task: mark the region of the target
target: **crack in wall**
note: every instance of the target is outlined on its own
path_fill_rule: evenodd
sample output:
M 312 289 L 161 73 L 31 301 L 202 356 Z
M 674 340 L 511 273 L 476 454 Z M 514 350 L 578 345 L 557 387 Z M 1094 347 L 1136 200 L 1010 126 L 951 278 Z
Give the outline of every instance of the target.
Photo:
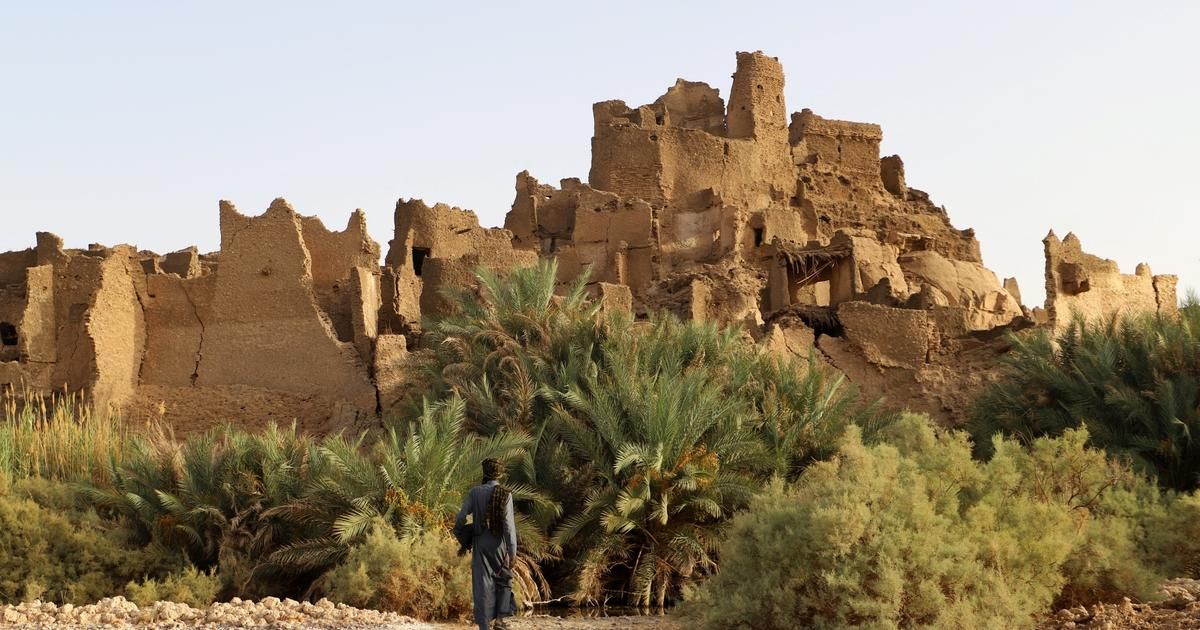
M 200 316 L 200 311 L 195 301 L 188 290 L 188 286 L 185 282 L 181 282 L 180 287 L 192 310 L 192 312 L 200 328 L 199 341 L 195 353 L 194 369 L 190 379 L 190 384 L 195 387 L 199 377 L 199 371 L 203 356 L 203 350 L 206 333 L 206 326 L 204 320 Z
M 143 292 L 148 293 L 144 272 L 141 278 L 142 282 L 140 288 L 134 274 L 130 269 L 129 260 L 125 260 L 124 267 L 130 279 L 134 295 L 141 313 L 142 323 L 142 346 L 134 388 L 142 383 L 142 374 L 146 364 L 146 359 L 149 349 L 149 329 L 146 305 L 143 298 Z

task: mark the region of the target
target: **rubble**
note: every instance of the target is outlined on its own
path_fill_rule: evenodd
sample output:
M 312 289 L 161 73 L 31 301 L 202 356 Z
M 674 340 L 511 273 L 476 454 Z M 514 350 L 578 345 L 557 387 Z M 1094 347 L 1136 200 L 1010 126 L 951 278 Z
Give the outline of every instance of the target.
M 1160 587 L 1161 601 L 1151 602 L 1134 602 L 1127 598 L 1118 603 L 1102 603 L 1059 610 L 1041 623 L 1039 627 L 1045 630 L 1064 630 L 1074 628 L 1132 629 L 1151 628 L 1174 629 L 1200 629 L 1200 581 L 1183 578 L 1169 580 Z
M 226 603 L 213 603 L 205 609 L 196 609 L 185 604 L 162 601 L 141 608 L 119 596 L 82 606 L 36 601 L 0 607 L 0 627 L 11 626 L 26 628 L 103 627 L 178 628 L 246 628 L 257 627 L 314 629 L 327 628 L 399 628 L 415 630 L 432 630 L 435 626 L 393 613 L 359 609 L 324 599 L 314 603 L 269 597 L 257 602 L 235 599 Z
M 679 79 L 651 104 L 634 106 L 615 100 L 595 104 L 589 181 L 571 178 L 551 187 L 524 171 L 516 176 L 514 200 L 501 228 L 482 227 L 472 211 L 404 198 L 396 204 L 386 257 L 367 233 L 365 213 L 356 210 L 340 233 L 278 199 L 259 217 L 244 216 L 229 202 L 220 202 L 221 250 L 203 255 L 193 247 L 161 256 L 124 246 L 69 250 L 52 234 L 38 233 L 36 248 L 0 254 L 0 386 L 87 392 L 133 418 L 160 417 L 181 431 L 198 430 L 231 415 L 251 422 L 293 418 L 308 432 L 367 425 L 399 408 L 420 386 L 422 319 L 447 313 L 446 287 L 474 288 L 473 271 L 481 265 L 505 272 L 554 256 L 562 289 L 586 273 L 589 293 L 610 309 L 645 318 L 662 310 L 686 318 L 741 325 L 768 351 L 818 360 L 843 373 L 868 395 L 886 395 L 890 405 L 928 412 L 946 422 L 956 422 L 1006 345 L 1002 333 L 1037 324 L 1057 329 L 1073 318 L 1139 312 L 1170 314 L 1176 309 L 1175 276 L 1152 275 L 1143 264 L 1134 275 L 1121 275 L 1115 263 L 1084 253 L 1075 236 L 1045 239 L 1047 301 L 1043 307 L 1024 306 L 1015 279 L 1001 280 L 984 265 L 974 230 L 954 227 L 945 210 L 907 181 L 901 156 L 880 157 L 881 128 L 875 124 L 827 119 L 807 109 L 788 115 L 781 63 L 760 52 L 740 52 L 727 102 L 715 87 Z

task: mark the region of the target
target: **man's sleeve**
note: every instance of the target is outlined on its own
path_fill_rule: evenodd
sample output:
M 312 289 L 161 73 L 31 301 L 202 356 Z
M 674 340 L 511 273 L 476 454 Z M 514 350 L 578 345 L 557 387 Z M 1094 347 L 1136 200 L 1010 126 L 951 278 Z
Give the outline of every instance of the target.
M 466 496 L 465 496 L 461 507 L 455 518 L 455 528 L 458 529 L 464 527 L 466 523 L 466 517 L 470 511 L 471 503 L 471 495 L 469 491 Z
M 509 550 L 510 558 L 515 559 L 517 548 L 517 536 L 515 523 L 513 499 L 511 493 L 507 500 L 506 509 L 506 519 L 508 536 L 507 545 Z

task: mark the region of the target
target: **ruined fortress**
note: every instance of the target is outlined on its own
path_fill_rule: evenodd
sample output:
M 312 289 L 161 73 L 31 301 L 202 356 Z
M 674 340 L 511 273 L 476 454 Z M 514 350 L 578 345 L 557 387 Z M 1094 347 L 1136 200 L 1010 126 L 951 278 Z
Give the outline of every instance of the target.
M 244 423 L 291 422 L 313 432 L 368 425 L 395 408 L 414 386 L 421 318 L 446 312 L 442 287 L 471 285 L 476 266 L 507 270 L 555 256 L 562 287 L 587 272 L 590 291 L 608 307 L 643 317 L 665 309 L 682 317 L 740 325 L 767 351 L 819 358 L 870 394 L 953 422 L 1003 346 L 1003 332 L 1033 325 L 1060 327 L 1077 315 L 1096 318 L 1119 310 L 1170 313 L 1177 305 L 1174 276 L 1152 275 L 1144 264 L 1132 275 L 1121 274 L 1114 262 L 1086 254 L 1075 236 L 1045 238 L 1047 303 L 1041 309 L 1024 307 L 1015 280 L 1000 280 L 984 266 L 974 231 L 956 228 L 927 194 L 907 185 L 900 156 L 880 157 L 880 126 L 824 118 L 806 109 L 789 115 L 784 103 L 784 73 L 778 60 L 757 52 L 739 54 L 728 101 L 707 84 L 679 80 L 654 102 L 634 108 L 615 100 L 595 104 L 591 170 L 587 182 L 569 178 L 552 187 L 522 171 L 503 228 L 482 228 L 471 211 L 401 199 L 394 213 L 395 233 L 381 266 L 381 247 L 367 235 L 364 213 L 355 211 L 343 231 L 335 231 L 278 199 L 260 216 L 245 216 L 227 201 L 219 202 L 220 252 L 202 254 L 194 248 L 162 255 L 125 246 L 67 249 L 54 234 L 39 233 L 31 249 L 0 254 L 0 384 L 29 392 L 84 391 L 132 419 L 162 418 L 184 432 L 231 420 Z

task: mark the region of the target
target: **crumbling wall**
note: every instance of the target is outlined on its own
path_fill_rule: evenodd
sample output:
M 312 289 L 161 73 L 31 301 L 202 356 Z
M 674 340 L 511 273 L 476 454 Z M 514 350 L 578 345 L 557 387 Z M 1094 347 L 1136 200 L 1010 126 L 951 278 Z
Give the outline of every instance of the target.
M 299 217 L 303 241 L 311 259 L 313 287 L 322 311 L 328 316 L 339 340 L 353 342 L 355 338 L 353 317 L 352 270 L 357 267 L 377 268 L 380 258 L 380 246 L 368 235 L 365 214 L 362 210 L 356 210 L 351 216 L 344 231 L 329 231 L 318 217 Z
M 713 88 L 702 82 L 694 82 L 678 79 L 676 83 L 662 96 L 657 99 L 651 107 L 664 118 L 663 124 L 701 130 L 716 136 L 725 136 L 725 104 L 717 89 Z
M 89 376 L 93 398 L 100 405 L 109 405 L 119 409 L 133 393 L 138 384 L 145 345 L 146 330 L 142 305 L 145 277 L 132 248 L 118 247 L 100 262 L 98 284 L 84 319 L 85 331 L 94 352 L 94 375 Z
M 51 234 L 38 233 L 36 248 L 0 258 L 0 267 L 6 281 L 0 299 L 0 343 L 0 385 L 42 396 L 55 391 L 88 392 L 99 407 L 120 407 L 136 389 L 144 351 L 145 325 L 141 304 L 144 279 L 139 254 L 126 245 L 110 249 L 94 244 L 87 250 L 63 250 L 61 239 Z M 11 282 L 19 275 L 23 276 L 19 282 Z
M 0 254 L 0 363 L 15 362 L 19 356 L 18 348 L 21 337 L 20 326 L 25 307 L 26 297 L 26 270 L 33 262 L 33 249 L 24 251 Z
M 871 231 L 877 240 L 895 245 L 903 252 L 932 249 L 948 258 L 970 262 L 981 262 L 979 246 L 972 230 L 959 230 L 953 227 L 944 208 L 934 205 L 927 194 L 909 187 L 905 180 L 902 158 L 894 155 L 881 159 L 879 153 L 882 132 L 878 125 L 825 119 L 806 109 L 792 115 L 789 133 L 797 180 L 795 196 L 798 204 L 814 213 L 818 225 L 824 230 L 848 229 Z
M 77 251 L 64 254 L 60 262 L 54 266 L 55 313 L 58 347 L 51 379 L 53 385 L 71 391 L 92 390 L 97 376 L 97 350 L 94 339 L 87 331 L 88 313 L 94 297 L 101 285 L 105 254 L 101 251 Z
M 215 276 L 211 305 L 199 318 L 204 322 L 201 357 L 195 382 L 198 386 L 243 385 L 307 395 L 317 394 L 336 407 L 340 402 L 361 414 L 374 414 L 376 394 L 366 366 L 352 344 L 339 341 L 326 315 L 321 311 L 315 294 L 311 257 L 302 238 L 302 220 L 285 200 L 276 199 L 261 217 L 244 217 L 228 201 L 220 204 L 221 230 L 221 265 Z
M 376 392 L 370 373 L 380 310 L 379 248 L 367 235 L 363 212 L 353 213 L 345 231 L 331 232 L 316 218 L 299 216 L 280 198 L 261 217 L 245 217 L 226 201 L 220 207 L 222 242 L 219 267 L 212 264 L 187 278 L 172 274 L 147 276 L 145 293 L 146 351 L 139 388 L 126 406 L 128 416 L 137 419 L 164 419 L 180 430 L 202 430 L 221 420 L 222 409 L 236 408 L 238 419 L 247 423 L 296 422 L 312 432 L 359 425 L 377 412 Z
M 19 334 L 18 345 L 20 357 L 26 362 L 49 365 L 55 361 L 57 344 L 54 313 L 54 271 L 52 265 L 39 265 L 26 268 L 25 302 L 19 323 Z
M 896 308 L 860 302 L 846 302 L 837 307 L 837 316 L 845 332 L 845 337 L 868 362 L 884 367 L 894 367 L 916 369 L 928 360 L 932 331 L 927 313 L 923 310 Z
M 818 164 L 836 170 L 873 176 L 881 171 L 879 146 L 882 139 L 882 129 L 875 124 L 826 119 L 814 114 L 810 109 L 793 114 L 788 132 L 797 161 L 809 164 Z M 897 161 L 899 156 L 892 156 Z
M 654 204 L 663 204 L 666 199 L 663 183 L 662 155 L 657 144 L 656 124 L 652 110 L 646 106 L 632 111 L 623 101 L 606 101 L 593 105 L 594 129 L 592 141 L 592 163 L 588 182 L 597 189 L 609 191 L 624 197 L 639 198 Z
M 922 294 L 917 306 L 923 308 L 935 306 L 956 306 L 968 309 L 971 330 L 985 330 L 1008 324 L 1022 313 L 1019 301 L 1001 286 L 995 274 L 978 263 L 966 261 L 948 259 L 933 250 L 908 252 L 899 258 L 899 264 L 918 292 Z
M 1176 313 L 1178 301 L 1175 294 L 1176 276 L 1153 276 L 1148 265 L 1140 264 L 1133 275 L 1122 274 L 1115 261 L 1084 253 L 1079 238 L 1070 232 L 1061 242 L 1052 230 L 1043 241 L 1046 261 L 1046 298 L 1045 307 L 1050 324 L 1056 329 L 1064 328 L 1075 318 L 1093 321 L 1117 315 L 1137 313 L 1160 313 L 1167 315 Z
M 183 278 L 192 278 L 198 276 L 203 272 L 197 248 L 193 246 L 164 255 L 159 263 L 162 273 L 175 274 Z
M 474 285 L 474 270 L 480 266 L 502 271 L 535 264 L 538 257 L 536 251 L 513 248 L 514 233 L 504 229 L 480 227 L 475 212 L 441 204 L 430 207 L 420 200 L 402 200 L 398 202 L 395 212 L 396 233 L 385 261 L 395 279 L 389 296 L 396 311 L 380 317 L 407 322 L 410 326 L 418 324 L 421 317 L 446 313 L 449 304 L 441 294 L 443 288 Z M 403 302 L 406 296 L 415 296 L 420 301 L 416 304 Z M 406 287 L 415 287 L 419 283 L 420 290 L 405 291 Z
M 715 194 L 727 204 L 762 208 L 787 197 L 790 189 L 794 187 L 783 93 L 783 72 L 778 60 L 759 53 L 739 53 L 725 126 L 715 124 L 715 108 L 720 102 L 716 90 L 696 82 L 681 91 L 679 82 L 653 105 L 632 109 L 620 101 L 607 101 L 594 106 L 595 129 L 590 177 L 591 186 L 629 198 L 639 198 L 667 210 L 708 208 Z M 689 117 L 672 115 L 667 105 L 683 99 L 683 90 L 698 100 L 707 99 L 700 116 L 705 124 L 685 124 Z
M 0 287 L 0 388 L 7 387 L 48 391 L 51 387 L 51 372 L 56 356 L 56 332 L 54 315 L 53 270 L 51 265 L 31 266 L 20 269 L 19 264 L 36 262 L 36 258 L 21 258 L 13 267 L 13 273 L 7 277 L 11 280 L 17 268 L 25 275 L 24 282 L 10 282 Z

